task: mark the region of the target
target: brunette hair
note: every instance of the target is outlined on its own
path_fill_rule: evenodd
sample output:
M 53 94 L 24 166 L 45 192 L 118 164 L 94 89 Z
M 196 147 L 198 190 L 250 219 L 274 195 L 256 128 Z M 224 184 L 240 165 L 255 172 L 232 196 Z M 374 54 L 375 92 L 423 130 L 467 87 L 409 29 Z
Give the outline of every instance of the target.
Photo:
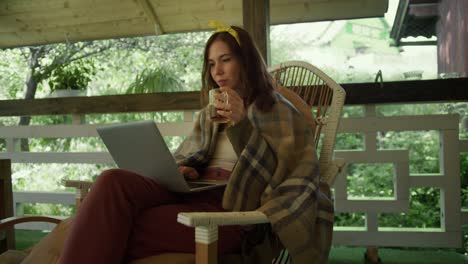
M 239 43 L 230 33 L 223 31 L 214 33 L 208 40 L 205 46 L 202 76 L 202 100 L 203 106 L 206 102 L 207 94 L 210 89 L 217 88 L 218 86 L 211 76 L 209 64 L 209 50 L 212 44 L 216 41 L 223 41 L 229 48 L 231 52 L 239 61 L 241 66 L 240 73 L 241 86 L 240 89 L 240 95 L 244 101 L 245 107 L 250 106 L 253 102 L 262 111 L 269 111 L 274 104 L 273 93 L 273 80 L 267 69 L 265 62 L 248 32 L 241 28 L 236 26 L 230 27 L 238 33 Z

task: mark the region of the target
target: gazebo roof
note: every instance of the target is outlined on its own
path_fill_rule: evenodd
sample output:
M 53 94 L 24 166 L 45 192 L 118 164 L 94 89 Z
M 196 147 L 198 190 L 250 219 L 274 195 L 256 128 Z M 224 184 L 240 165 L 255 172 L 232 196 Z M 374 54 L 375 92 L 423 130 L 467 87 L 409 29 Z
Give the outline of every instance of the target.
M 439 18 L 439 0 L 400 0 L 398 7 L 395 21 L 390 35 L 395 41 L 398 46 L 410 45 L 411 43 L 401 41 L 402 38 L 411 37 L 417 37 L 422 36 L 428 38 L 436 36 L 436 24 Z M 431 40 L 427 40 L 425 43 L 419 42 L 416 44 L 420 45 L 424 44 L 433 45 L 437 43 Z
M 0 4 L 0 48 L 6 48 L 62 42 L 67 42 L 160 34 L 181 32 L 200 31 L 209 29 L 206 23 L 210 20 L 220 20 L 227 24 L 243 25 L 243 0 L 89 0 L 2 0 Z M 270 25 L 330 20 L 383 16 L 388 6 L 388 0 L 269 0 Z

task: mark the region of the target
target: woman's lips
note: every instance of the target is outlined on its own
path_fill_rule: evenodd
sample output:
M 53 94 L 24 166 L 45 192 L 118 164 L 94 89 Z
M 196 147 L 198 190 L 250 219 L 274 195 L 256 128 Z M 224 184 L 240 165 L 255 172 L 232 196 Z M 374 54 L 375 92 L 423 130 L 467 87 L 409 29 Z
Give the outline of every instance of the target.
M 220 87 L 225 86 L 227 83 L 227 81 L 225 80 L 219 80 L 217 83 Z

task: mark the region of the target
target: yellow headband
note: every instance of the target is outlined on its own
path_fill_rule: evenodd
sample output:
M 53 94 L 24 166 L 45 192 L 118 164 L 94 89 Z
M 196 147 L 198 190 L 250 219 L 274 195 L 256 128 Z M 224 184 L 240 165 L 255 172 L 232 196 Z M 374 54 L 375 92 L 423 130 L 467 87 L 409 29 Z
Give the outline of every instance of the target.
M 240 47 L 240 40 L 238 34 L 235 30 L 230 27 L 229 27 L 218 21 L 213 20 L 208 22 L 208 25 L 216 29 L 215 32 L 225 32 L 229 33 L 232 37 L 234 37 L 236 41 L 239 45 Z

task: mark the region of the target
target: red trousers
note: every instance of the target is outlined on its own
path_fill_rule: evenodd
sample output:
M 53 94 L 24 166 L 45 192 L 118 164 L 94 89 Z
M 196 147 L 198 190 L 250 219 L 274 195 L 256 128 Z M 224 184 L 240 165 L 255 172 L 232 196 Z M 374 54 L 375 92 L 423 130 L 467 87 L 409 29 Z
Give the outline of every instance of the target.
M 213 212 L 225 211 L 221 205 L 223 189 L 217 189 L 197 193 L 185 194 L 174 193 L 167 190 L 153 180 L 128 171 L 117 169 L 111 169 L 101 174 L 84 200 L 73 221 L 70 233 L 66 240 L 59 262 L 64 264 L 83 263 L 117 263 L 146 257 L 166 252 L 179 252 L 194 253 L 195 246 L 194 237 L 194 228 L 187 227 L 177 222 L 177 213 L 182 212 L 198 211 Z M 227 226 L 219 228 L 220 238 L 218 242 L 218 249 L 220 254 L 238 251 L 240 247 L 242 233 L 239 226 Z

